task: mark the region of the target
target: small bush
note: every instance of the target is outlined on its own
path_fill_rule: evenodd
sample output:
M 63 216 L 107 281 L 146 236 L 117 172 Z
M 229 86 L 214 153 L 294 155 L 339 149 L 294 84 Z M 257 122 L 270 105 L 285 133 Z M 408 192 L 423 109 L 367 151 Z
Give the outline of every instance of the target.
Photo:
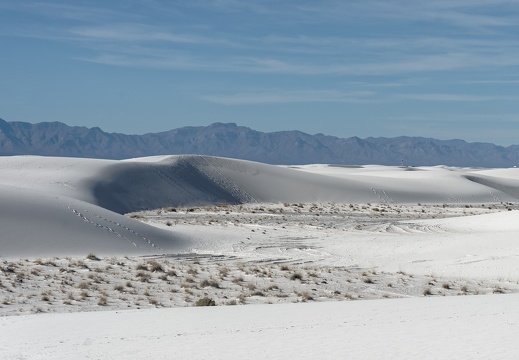
M 206 297 L 199 299 L 195 302 L 195 306 L 216 306 L 216 305 L 215 301 L 210 298 Z
M 204 280 L 201 281 L 200 284 L 201 287 L 206 287 L 210 286 L 215 288 L 219 288 L 219 283 L 217 281 L 204 279 Z
M 155 299 L 148 299 L 148 301 L 151 305 L 158 306 L 161 304 Z
M 153 272 L 165 272 L 163 267 L 162 266 L 162 265 L 155 261 L 151 261 L 150 263 L 149 261 L 150 271 Z
M 81 289 L 86 289 L 90 288 L 90 284 L 88 282 L 82 281 L 84 282 L 80 282 L 78 285 L 78 288 Z
M 101 296 L 98 303 L 99 306 L 106 306 L 108 304 L 108 300 L 106 296 Z
M 232 281 L 235 284 L 239 284 L 244 281 L 244 278 L 240 276 L 238 277 L 234 277 Z
M 136 268 L 137 269 L 135 270 L 148 271 L 148 268 L 146 264 L 140 263 L 142 264 L 138 264 Z
M 228 275 L 229 271 L 230 270 L 226 267 L 220 267 L 219 269 L 219 273 L 221 277 L 224 277 Z
M 143 272 L 138 272 L 137 275 L 140 279 L 141 282 L 146 282 L 151 279 L 151 275 L 148 274 Z
M 169 270 L 167 273 L 168 276 L 176 277 L 177 275 L 177 274 L 175 270 Z
M 295 273 L 289 278 L 292 280 L 298 280 L 302 281 L 303 280 L 303 276 L 299 273 Z
M 96 261 L 100 261 L 101 259 L 94 254 L 93 253 L 89 253 L 91 254 L 88 254 L 86 258 L 89 260 Z

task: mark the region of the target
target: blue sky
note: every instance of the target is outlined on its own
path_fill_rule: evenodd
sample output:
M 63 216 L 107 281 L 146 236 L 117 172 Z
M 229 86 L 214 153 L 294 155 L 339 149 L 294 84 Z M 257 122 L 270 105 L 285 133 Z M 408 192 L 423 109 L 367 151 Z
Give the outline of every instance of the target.
M 106 131 L 133 134 L 163 131 L 183 126 L 198 126 L 218 122 L 232 122 L 262 131 L 299 130 L 312 134 L 321 133 L 343 137 L 396 136 L 405 135 L 497 143 L 502 145 L 519 144 L 519 1 L 487 0 L 384 1 L 380 0 L 258 0 L 254 1 L 212 0 L 164 1 L 160 0 L 66 1 L 0 0 L 0 117 L 8 121 L 60 121 L 71 125 L 98 126 Z

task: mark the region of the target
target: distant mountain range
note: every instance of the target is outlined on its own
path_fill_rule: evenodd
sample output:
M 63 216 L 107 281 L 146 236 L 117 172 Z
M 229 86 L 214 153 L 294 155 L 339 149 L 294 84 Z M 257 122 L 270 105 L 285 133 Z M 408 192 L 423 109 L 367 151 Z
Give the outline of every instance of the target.
M 390 165 L 406 165 L 410 166 L 429 165 L 469 166 L 478 167 L 511 167 L 519 164 L 519 144 L 505 147 L 487 143 L 468 143 L 462 140 L 440 140 L 418 137 L 374 138 L 361 139 L 357 137 L 341 138 L 321 134 L 311 135 L 298 131 L 286 131 L 266 133 L 257 131 L 231 123 L 217 123 L 204 127 L 184 127 L 164 132 L 139 135 L 130 135 L 103 132 L 100 128 L 73 127 L 57 122 L 48 122 L 33 124 L 22 122 L 6 122 L 0 118 L 0 155 L 35 155 L 113 159 L 120 159 L 155 155 L 178 154 L 201 154 L 242 159 L 274 164 L 300 164 L 321 163 L 351 165 L 371 164 Z

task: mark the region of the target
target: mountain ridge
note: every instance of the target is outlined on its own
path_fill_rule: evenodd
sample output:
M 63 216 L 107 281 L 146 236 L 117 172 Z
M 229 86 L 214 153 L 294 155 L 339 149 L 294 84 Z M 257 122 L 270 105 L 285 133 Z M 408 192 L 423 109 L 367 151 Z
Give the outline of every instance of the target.
M 232 123 L 214 123 L 208 126 L 188 126 L 156 133 L 148 133 L 141 135 L 129 135 L 121 133 L 107 133 L 98 127 L 70 126 L 60 122 L 45 122 L 33 124 L 24 122 L 8 122 L 0 118 L 0 156 L 17 155 L 34 155 L 113 159 L 121 159 L 157 155 L 182 154 L 195 154 L 228 157 L 274 164 L 295 165 L 317 163 L 352 165 L 372 164 L 421 166 L 436 165 L 486 167 L 513 167 L 519 162 L 519 145 L 503 146 L 483 142 L 470 143 L 460 139 L 444 140 L 422 137 L 399 136 L 394 138 L 378 137 L 370 137 L 363 139 L 357 137 L 341 138 L 329 135 L 319 134 L 312 135 L 296 130 L 265 133 Z

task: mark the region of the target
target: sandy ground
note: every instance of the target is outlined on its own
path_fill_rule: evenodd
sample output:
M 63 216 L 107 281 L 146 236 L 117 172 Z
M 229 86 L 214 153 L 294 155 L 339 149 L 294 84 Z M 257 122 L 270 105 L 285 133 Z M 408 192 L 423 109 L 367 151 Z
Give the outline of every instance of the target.
M 317 359 L 515 359 L 518 353 L 517 328 L 519 323 L 518 294 L 493 296 L 468 296 L 377 300 L 367 301 L 266 305 L 234 306 L 94 312 L 69 314 L 45 314 L 0 318 L 0 352 L 5 360 L 32 359 L 231 359 Z
M 503 221 L 515 215 L 514 204 L 487 204 L 479 207 L 453 205 L 325 204 L 255 204 L 161 209 L 128 214 L 130 218 L 189 237 L 192 248 L 185 252 L 137 256 L 103 256 L 91 253 L 84 257 L 64 257 L 11 259 L 3 262 L 0 283 L 0 315 L 15 315 L 33 313 L 91 311 L 194 306 L 205 299 L 219 305 L 265 304 L 433 296 L 499 294 L 519 291 L 519 278 L 509 265 L 518 255 L 510 252 L 500 257 L 485 253 L 493 261 L 479 261 L 478 254 L 465 254 L 479 248 L 477 229 L 457 233 L 445 221 L 452 221 L 459 226 L 477 217 Z M 422 261 L 423 254 L 412 243 L 422 248 L 429 242 L 438 243 L 441 235 L 453 245 L 447 246 L 434 258 L 428 247 L 428 261 Z M 508 272 L 505 276 L 499 267 L 508 264 Z M 460 258 L 452 256 L 459 247 L 462 251 Z M 499 251 L 496 246 L 498 236 L 494 236 L 494 251 Z M 509 233 L 505 232 L 505 240 L 510 241 Z M 470 246 L 463 241 L 470 236 Z M 489 262 L 494 270 L 486 270 Z M 440 225 L 426 222 L 440 221 Z

